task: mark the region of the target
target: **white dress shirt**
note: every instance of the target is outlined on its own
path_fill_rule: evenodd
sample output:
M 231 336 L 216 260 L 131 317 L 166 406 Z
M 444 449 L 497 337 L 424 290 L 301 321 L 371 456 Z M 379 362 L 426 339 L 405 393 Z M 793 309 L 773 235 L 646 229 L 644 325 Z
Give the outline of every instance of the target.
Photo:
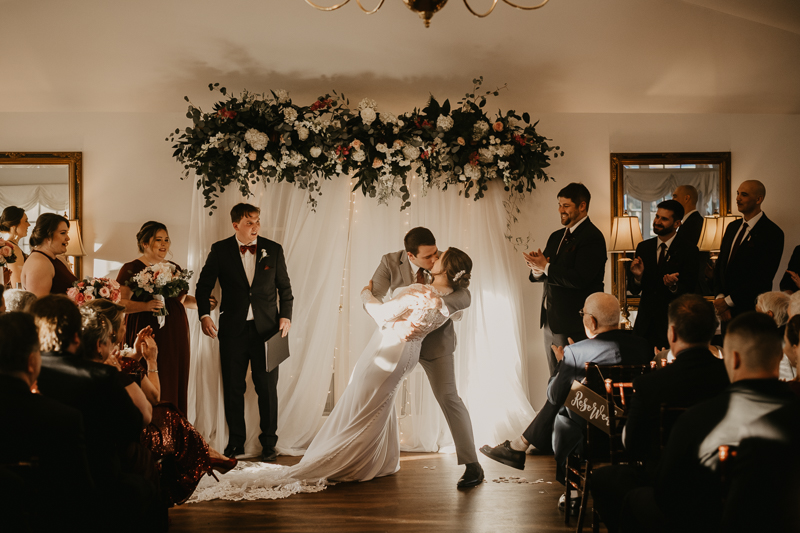
M 256 263 L 256 254 L 251 254 L 250 252 L 246 252 L 240 255 L 249 285 L 251 286 L 254 278 Z M 249 305 L 246 321 L 254 320 L 252 304 Z M 244 246 L 248 246 L 252 244 L 257 245 L 257 239 L 249 244 L 243 244 L 237 237 L 236 239 L 238 247 Z

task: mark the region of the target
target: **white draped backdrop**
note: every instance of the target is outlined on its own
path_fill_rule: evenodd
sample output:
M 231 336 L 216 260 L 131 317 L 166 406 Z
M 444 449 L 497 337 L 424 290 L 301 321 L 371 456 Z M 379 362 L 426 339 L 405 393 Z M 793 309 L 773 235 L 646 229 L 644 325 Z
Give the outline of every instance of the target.
M 519 435 L 536 414 L 527 399 L 523 357 L 526 322 L 519 297 L 526 274 L 517 267 L 520 259 L 503 236 L 505 228 L 502 187 L 491 187 L 485 198 L 477 202 L 458 195 L 455 191 L 432 191 L 422 197 L 414 179 L 409 187 L 416 192 L 410 209 L 399 211 L 399 201 L 386 206 L 351 190 L 352 184 L 347 178 L 326 182 L 316 212 L 308 208 L 306 192 L 284 183 L 260 186 L 255 198 L 245 199 L 233 188 L 220 196 L 214 216 L 208 216 L 200 191 L 194 190 L 188 265 L 198 275 L 211 244 L 232 234 L 228 212 L 235 203 L 244 200 L 261 207 L 262 235 L 283 244 L 295 299 L 290 339 L 291 357 L 280 366 L 278 452 L 293 455 L 302 454 L 321 425 L 333 374 L 334 398 L 340 398 L 358 358 L 377 327 L 361 306 L 359 293 L 370 279 L 383 254 L 401 249 L 404 232 L 415 226 L 426 226 L 435 233 L 440 250 L 452 245 L 467 252 L 474 261 L 471 286 L 472 304 L 455 327 L 459 342 L 455 355 L 458 389 L 471 414 L 477 445 L 492 444 Z M 214 448 L 222 450 L 227 440 L 217 342 L 202 335 L 195 311 L 190 311 L 192 363 L 189 390 L 189 418 Z M 401 426 L 403 451 L 453 451 L 452 438 L 421 367 L 417 367 L 404 383 L 398 394 L 397 407 Z M 246 418 L 248 431 L 245 453 L 258 454 L 258 413 L 253 386 L 248 377 Z

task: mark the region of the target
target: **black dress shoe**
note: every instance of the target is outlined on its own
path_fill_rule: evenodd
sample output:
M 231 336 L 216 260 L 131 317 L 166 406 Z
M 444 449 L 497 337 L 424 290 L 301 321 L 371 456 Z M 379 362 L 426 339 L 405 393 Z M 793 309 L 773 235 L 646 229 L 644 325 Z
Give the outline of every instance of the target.
M 468 488 L 476 486 L 482 483 L 484 479 L 484 472 L 481 466 L 478 462 L 473 463 L 466 464 L 466 469 L 464 475 L 459 480 L 457 484 L 457 488 Z
M 223 453 L 224 457 L 233 458 L 240 455 L 244 455 L 244 450 L 243 446 L 237 446 L 229 444 L 225 449 Z
M 518 451 L 511 449 L 510 444 L 508 440 L 498 446 L 492 447 L 485 445 L 480 448 L 481 453 L 494 460 L 503 464 L 520 470 L 524 470 L 526 455 L 524 451 Z
M 261 462 L 273 462 L 277 460 L 277 453 L 273 447 L 266 447 L 262 449 Z

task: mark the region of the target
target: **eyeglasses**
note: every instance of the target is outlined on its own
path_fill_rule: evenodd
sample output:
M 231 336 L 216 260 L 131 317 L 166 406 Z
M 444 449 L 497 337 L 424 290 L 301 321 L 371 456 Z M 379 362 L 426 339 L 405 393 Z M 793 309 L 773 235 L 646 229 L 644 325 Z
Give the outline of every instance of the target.
M 590 313 L 586 312 L 582 309 L 578 311 L 581 317 L 588 316 L 594 316 Z

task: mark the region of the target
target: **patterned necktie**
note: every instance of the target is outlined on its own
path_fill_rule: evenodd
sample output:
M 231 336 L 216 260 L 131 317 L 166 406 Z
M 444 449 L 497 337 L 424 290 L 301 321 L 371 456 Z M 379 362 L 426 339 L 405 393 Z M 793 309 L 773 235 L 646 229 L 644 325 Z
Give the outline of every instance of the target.
M 661 243 L 660 246 L 660 251 L 658 256 L 658 260 L 657 262 L 658 266 L 661 266 L 665 258 L 667 248 L 666 243 Z
M 420 267 L 417 271 L 416 276 L 416 283 L 421 284 L 426 284 L 426 281 L 425 270 L 421 268 Z
M 252 244 L 250 245 L 241 245 L 240 248 L 240 253 L 243 255 L 247 252 L 254 254 L 256 253 L 256 248 L 257 248 L 256 244 Z
M 735 255 L 739 247 L 748 228 L 748 223 L 744 222 L 741 227 L 741 229 L 733 245 L 731 253 L 728 259 L 732 259 Z

